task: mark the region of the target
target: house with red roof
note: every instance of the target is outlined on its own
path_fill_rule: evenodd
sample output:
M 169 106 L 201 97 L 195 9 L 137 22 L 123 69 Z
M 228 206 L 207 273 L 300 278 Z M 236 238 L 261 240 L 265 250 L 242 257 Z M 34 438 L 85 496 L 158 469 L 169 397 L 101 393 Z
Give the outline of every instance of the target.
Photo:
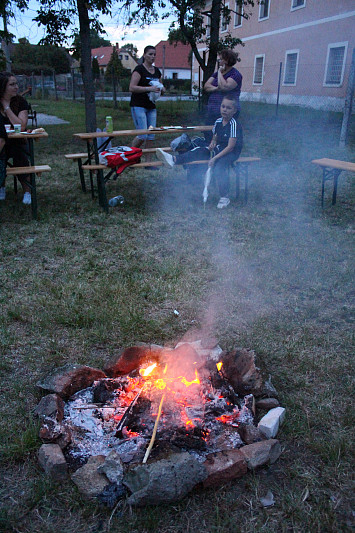
M 156 53 L 155 66 L 159 68 L 162 73 L 162 79 L 191 79 L 191 62 L 190 58 L 191 54 L 191 47 L 180 42 L 176 43 L 169 43 L 169 41 L 160 41 L 156 46 Z
M 118 56 L 121 61 L 123 67 L 130 70 L 132 73 L 137 64 L 136 59 L 132 56 L 130 52 L 124 49 L 119 49 L 117 42 L 114 46 L 104 47 L 95 48 L 91 50 L 91 57 L 97 59 L 101 73 L 104 74 L 106 70 L 112 54 L 114 47 L 117 49 Z

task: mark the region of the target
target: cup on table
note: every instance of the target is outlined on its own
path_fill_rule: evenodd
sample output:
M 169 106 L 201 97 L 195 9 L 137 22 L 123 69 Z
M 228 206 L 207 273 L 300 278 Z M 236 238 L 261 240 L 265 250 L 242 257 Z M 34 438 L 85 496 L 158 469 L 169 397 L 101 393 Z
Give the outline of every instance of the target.
M 14 129 L 15 133 L 20 133 L 21 131 L 21 124 L 14 124 Z
M 12 127 L 11 124 L 5 124 L 5 128 L 6 132 L 7 132 L 11 131 Z

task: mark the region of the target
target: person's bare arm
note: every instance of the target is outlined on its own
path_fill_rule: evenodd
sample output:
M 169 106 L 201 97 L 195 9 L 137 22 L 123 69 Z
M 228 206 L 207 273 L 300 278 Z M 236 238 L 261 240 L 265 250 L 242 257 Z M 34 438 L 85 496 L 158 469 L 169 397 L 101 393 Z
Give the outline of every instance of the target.
M 232 90 L 236 88 L 237 87 L 237 83 L 234 79 L 230 77 L 226 79 L 224 78 L 224 74 L 221 66 L 218 70 L 218 89 L 223 92 L 227 92 Z
M 4 111 L 5 113 L 12 124 L 12 125 L 17 124 L 21 124 L 21 131 L 25 131 L 27 127 L 28 119 L 28 110 L 24 110 L 20 111 L 18 115 L 17 115 L 12 111 L 10 107 L 6 108 L 5 106 Z
M 138 84 L 140 80 L 141 76 L 138 72 L 133 72 L 130 83 L 129 87 L 129 91 L 133 93 L 143 93 L 154 92 L 158 92 L 161 90 L 157 87 L 153 86 L 142 87 L 144 86 L 139 86 Z
M 213 83 L 214 79 L 212 75 L 206 82 L 204 86 L 204 90 L 207 92 L 213 92 L 218 90 L 218 86 L 214 86 Z

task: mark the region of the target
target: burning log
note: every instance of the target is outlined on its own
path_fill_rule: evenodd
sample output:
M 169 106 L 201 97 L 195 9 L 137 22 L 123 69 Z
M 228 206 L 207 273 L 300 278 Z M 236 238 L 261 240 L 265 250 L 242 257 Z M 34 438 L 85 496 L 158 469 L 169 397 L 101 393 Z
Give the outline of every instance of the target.
M 121 419 L 116 431 L 115 436 L 115 437 L 120 438 L 122 438 L 122 430 L 129 414 L 136 403 L 139 397 L 146 385 L 146 382 L 138 392 L 128 407 L 125 412 Z

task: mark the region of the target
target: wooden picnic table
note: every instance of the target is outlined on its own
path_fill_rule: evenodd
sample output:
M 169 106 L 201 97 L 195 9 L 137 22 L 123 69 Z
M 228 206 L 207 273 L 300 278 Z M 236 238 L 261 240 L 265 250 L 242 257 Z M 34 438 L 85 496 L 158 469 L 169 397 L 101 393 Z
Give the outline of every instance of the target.
M 48 133 L 44 131 L 43 132 L 33 133 L 22 132 L 18 133 L 8 132 L 7 135 L 10 140 L 16 140 L 25 139 L 28 141 L 30 160 L 30 166 L 26 167 L 7 167 L 6 171 L 8 175 L 14 175 L 14 180 L 15 194 L 17 191 L 17 185 L 16 176 L 30 174 L 30 180 L 27 182 L 31 190 L 31 204 L 32 216 L 35 220 L 37 217 L 37 204 L 36 181 L 36 174 L 39 175 L 43 172 L 47 172 L 52 169 L 47 165 L 35 165 L 35 157 L 34 142 L 48 137 Z
M 97 187 L 100 206 L 108 213 L 108 204 L 106 192 L 105 183 L 112 174 L 112 168 L 106 179 L 103 172 L 103 165 L 100 166 L 97 140 L 101 138 L 107 138 L 106 142 L 100 146 L 100 150 L 104 149 L 112 139 L 122 137 L 152 134 L 157 135 L 163 135 L 188 133 L 212 131 L 213 125 L 202 125 L 200 126 L 167 126 L 157 127 L 153 129 L 129 130 L 116 130 L 112 132 L 89 132 L 72 134 L 77 138 L 87 143 L 87 164 L 83 165 L 90 171 L 91 190 L 93 191 L 93 187 L 92 172 L 96 172 L 97 180 Z M 81 174 L 80 178 L 83 186 L 83 177 Z M 81 161 L 80 160 L 79 171 L 80 172 Z M 87 168 L 95 166 L 97 168 Z M 147 162 L 146 166 L 150 166 Z

